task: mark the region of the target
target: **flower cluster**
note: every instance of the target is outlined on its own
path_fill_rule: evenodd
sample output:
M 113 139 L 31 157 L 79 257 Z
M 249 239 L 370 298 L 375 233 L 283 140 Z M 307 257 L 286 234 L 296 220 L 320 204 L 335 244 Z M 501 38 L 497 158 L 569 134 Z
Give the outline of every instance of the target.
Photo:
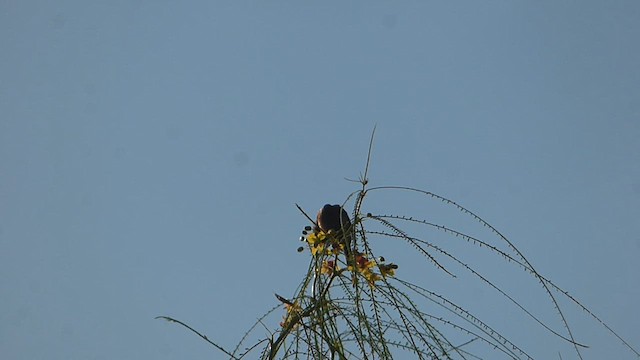
M 382 280 L 383 277 L 395 275 L 395 270 L 399 267 L 394 263 L 386 264 L 385 265 L 383 257 L 378 261 L 371 260 L 361 253 L 357 253 L 355 257 L 355 265 L 350 265 L 347 270 L 359 273 L 367 280 L 370 285 L 375 286 L 375 282 Z M 380 273 L 379 274 L 373 271 L 377 267 Z
M 345 247 L 344 242 L 340 241 L 339 237 L 331 230 L 326 233 L 322 231 L 312 233 L 308 235 L 306 239 L 310 248 L 312 255 L 338 255 L 344 252 Z
M 330 275 L 331 276 L 340 271 L 341 270 L 339 266 L 337 266 L 335 261 L 333 260 L 324 260 L 322 264 L 321 271 L 322 274 Z
M 320 273 L 330 276 L 339 276 L 345 270 L 361 274 L 367 281 L 370 285 L 375 286 L 376 282 L 381 280 L 385 277 L 395 275 L 395 271 L 398 267 L 395 263 L 385 264 L 382 257 L 377 261 L 368 259 L 364 254 L 356 252 L 355 256 L 350 259 L 346 259 L 347 255 L 345 248 L 346 245 L 343 236 L 340 236 L 341 232 L 330 230 L 326 232 L 318 229 L 310 233 L 311 227 L 307 227 L 303 232 L 304 236 L 300 239 L 306 241 L 313 256 L 334 256 L 333 260 L 323 260 Z M 345 256 L 344 262 L 349 264 L 346 269 L 341 269 L 338 265 L 338 256 L 343 253 Z M 378 272 L 374 272 L 377 267 Z
M 368 281 L 370 285 L 374 285 L 376 280 L 377 281 L 382 279 L 380 275 L 373 272 L 372 270 L 376 265 L 375 261 L 370 260 L 362 254 L 357 254 L 355 258 L 355 265 L 350 265 L 348 268 L 349 271 L 356 272 L 360 273 Z
M 300 321 L 302 310 L 300 306 L 297 302 L 285 302 L 284 305 L 286 310 L 286 314 L 284 315 L 283 320 L 279 325 L 284 328 L 291 326 L 293 324 L 294 327 L 297 326 Z

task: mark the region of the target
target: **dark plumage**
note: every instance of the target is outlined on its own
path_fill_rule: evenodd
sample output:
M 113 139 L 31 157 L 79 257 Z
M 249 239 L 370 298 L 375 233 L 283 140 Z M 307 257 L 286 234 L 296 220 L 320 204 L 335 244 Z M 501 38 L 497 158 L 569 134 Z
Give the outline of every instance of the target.
M 317 215 L 317 224 L 320 230 L 327 233 L 330 229 L 336 232 L 343 229 L 347 232 L 351 224 L 349 217 L 346 211 L 339 205 L 334 205 L 326 204 L 320 210 Z
M 338 240 L 344 247 L 345 262 L 350 265 L 354 258 L 351 256 L 352 248 L 356 245 L 352 243 L 353 239 L 351 226 L 352 226 L 348 213 L 339 205 L 333 205 L 327 204 L 317 213 L 317 227 L 314 228 L 315 232 L 323 231 L 324 233 L 331 231 L 334 233 Z

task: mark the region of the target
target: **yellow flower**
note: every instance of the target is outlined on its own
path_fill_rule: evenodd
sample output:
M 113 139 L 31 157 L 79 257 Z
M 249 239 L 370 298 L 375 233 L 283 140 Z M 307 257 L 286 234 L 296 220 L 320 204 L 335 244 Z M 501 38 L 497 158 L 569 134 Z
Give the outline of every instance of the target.
M 391 263 L 389 264 L 381 264 L 378 266 L 380 270 L 381 275 L 384 276 L 394 276 L 395 274 L 395 270 L 399 267 L 395 264 Z
M 283 328 L 287 327 L 292 323 L 297 323 L 293 326 L 297 326 L 300 319 L 300 315 L 303 311 L 297 302 L 296 302 L 290 304 L 286 303 L 284 305 L 287 312 L 284 316 L 283 320 L 280 324 Z
M 311 250 L 312 255 L 320 254 L 324 254 L 326 246 L 327 234 L 323 232 L 311 233 L 307 238 L 307 241 Z
M 368 268 L 365 269 L 361 271 L 361 273 L 367 280 L 370 285 L 374 286 L 376 281 L 382 280 L 381 276 L 373 272 Z
M 311 252 L 314 256 L 319 253 L 320 254 L 324 254 L 325 246 L 325 244 L 323 243 L 317 243 L 311 246 Z
M 382 279 L 380 275 L 373 272 L 372 269 L 376 266 L 375 262 L 370 260 L 362 254 L 357 254 L 355 260 L 355 267 L 352 265 L 348 267 L 348 270 L 354 272 L 358 272 L 367 280 L 370 285 L 374 286 L 376 281 L 378 281 Z
M 313 245 L 317 243 L 324 242 L 325 239 L 327 234 L 323 232 L 319 232 L 317 233 L 313 233 L 307 236 L 307 242 L 310 244 L 308 245 Z
M 375 266 L 374 262 L 370 260 L 362 254 L 357 254 L 356 257 L 356 264 L 358 268 L 361 271 L 365 269 L 370 269 Z
M 322 265 L 321 272 L 322 274 L 333 275 L 335 271 L 339 271 L 339 268 L 333 260 L 325 260 Z

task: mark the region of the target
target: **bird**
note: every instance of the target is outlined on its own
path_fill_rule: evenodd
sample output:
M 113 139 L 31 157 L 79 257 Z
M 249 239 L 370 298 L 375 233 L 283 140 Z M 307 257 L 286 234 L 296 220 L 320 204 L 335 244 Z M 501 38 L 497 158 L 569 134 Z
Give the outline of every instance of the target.
M 325 204 L 319 211 L 317 215 L 317 226 L 316 231 L 320 230 L 326 233 L 330 230 L 337 232 L 343 229 L 347 232 L 351 225 L 351 223 L 348 214 L 340 205 L 335 205 Z
M 344 255 L 348 264 L 351 260 L 352 235 L 351 222 L 349 216 L 342 206 L 336 205 L 325 204 L 319 211 L 317 215 L 315 231 L 317 233 L 321 231 L 327 233 L 330 231 L 335 234 L 337 238 L 344 246 Z

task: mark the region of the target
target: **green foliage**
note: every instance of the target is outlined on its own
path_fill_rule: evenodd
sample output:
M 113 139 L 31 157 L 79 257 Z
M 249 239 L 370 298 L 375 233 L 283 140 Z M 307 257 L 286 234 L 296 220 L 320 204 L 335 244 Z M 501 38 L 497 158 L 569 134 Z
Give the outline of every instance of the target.
M 370 144 L 367 166 L 359 181 L 360 189 L 350 195 L 340 207 L 341 211 L 352 201 L 351 216 L 328 219 L 339 225 L 327 230 L 320 222 L 328 223 L 327 219 L 312 218 L 298 207 L 311 223 L 304 232 L 311 259 L 299 286 L 290 298 L 276 295 L 280 304 L 263 315 L 245 335 L 233 350 L 226 350 L 183 322 L 166 316 L 162 318 L 182 325 L 227 355 L 230 359 L 255 358 L 258 353 L 261 359 L 381 359 L 404 358 L 431 359 L 477 359 L 492 353 L 491 358 L 528 359 L 534 358 L 505 335 L 451 299 L 430 289 L 424 284 L 404 280 L 403 263 L 386 262 L 375 249 L 378 244 L 398 240 L 409 245 L 414 252 L 430 262 L 446 277 L 453 279 L 457 276 L 451 268 L 458 269 L 493 291 L 542 328 L 569 344 L 580 359 L 586 346 L 576 340 L 558 299 L 562 297 L 583 310 L 640 358 L 638 352 L 592 312 L 550 280 L 540 274 L 510 240 L 482 218 L 455 202 L 439 195 L 418 189 L 392 186 L 370 187 L 367 177 L 371 150 Z M 460 256 L 423 237 L 411 235 L 407 227 L 420 233 L 427 229 L 457 240 L 487 254 L 538 281 L 564 329 L 557 330 L 531 311 L 509 291 Z M 486 239 L 424 219 L 392 214 L 375 214 L 365 211 L 365 200 L 380 192 L 409 193 L 428 201 L 437 201 L 479 224 L 489 234 Z M 266 322 L 274 316 L 283 316 L 279 325 L 274 331 Z M 253 340 L 260 327 L 266 329 L 266 335 Z

